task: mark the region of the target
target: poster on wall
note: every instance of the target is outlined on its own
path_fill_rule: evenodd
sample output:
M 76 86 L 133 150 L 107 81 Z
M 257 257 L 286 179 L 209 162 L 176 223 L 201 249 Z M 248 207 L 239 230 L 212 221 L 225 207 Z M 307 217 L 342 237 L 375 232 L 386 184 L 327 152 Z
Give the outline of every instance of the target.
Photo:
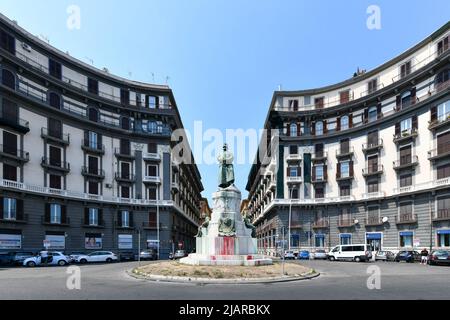
M 46 240 L 48 244 L 48 248 L 46 249 L 57 250 L 61 250 L 65 249 L 65 236 L 63 235 L 46 235 L 45 240 Z
M 85 248 L 88 249 L 92 250 L 101 249 L 102 247 L 102 237 L 99 235 L 86 235 L 85 240 Z
M 0 234 L 0 249 L 21 249 L 21 241 L 22 237 L 21 234 Z
M 121 249 L 132 249 L 133 247 L 133 236 L 131 235 L 119 235 L 118 238 L 118 248 Z

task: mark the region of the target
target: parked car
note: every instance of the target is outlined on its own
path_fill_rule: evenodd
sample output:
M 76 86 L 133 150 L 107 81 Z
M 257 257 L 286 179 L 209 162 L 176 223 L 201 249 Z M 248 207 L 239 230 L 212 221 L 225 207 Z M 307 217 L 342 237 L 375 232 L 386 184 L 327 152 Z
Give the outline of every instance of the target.
M 6 253 L 0 253 L 0 266 L 4 266 L 11 265 L 12 261 L 12 257 L 10 253 L 4 252 Z
M 405 261 L 411 263 L 416 262 L 414 261 L 419 261 L 421 260 L 421 256 L 419 252 L 415 251 L 409 251 L 411 250 L 407 251 L 401 251 L 396 255 L 395 260 L 396 262 Z
M 442 250 L 437 250 L 435 251 L 434 251 L 429 255 L 427 263 L 430 265 L 440 265 L 438 264 L 445 265 L 450 265 L 450 251 Z
M 375 260 L 378 261 L 394 261 L 395 259 L 395 255 L 393 252 L 389 251 L 377 251 L 375 255 Z
M 372 258 L 372 254 L 370 249 L 370 245 L 364 244 L 354 244 L 350 245 L 339 245 L 333 248 L 328 254 L 328 258 L 330 261 L 341 260 L 346 260 L 358 262 L 363 261 L 370 261 Z
M 34 257 L 37 254 L 29 251 L 24 251 L 22 252 L 11 252 L 11 263 L 14 265 L 23 265 L 24 260 L 30 257 Z
M 46 266 L 47 265 L 56 265 L 63 266 L 69 264 L 71 260 L 69 256 L 67 256 L 60 252 L 48 252 L 48 258 Z M 23 266 L 29 267 L 33 267 L 37 266 L 42 265 L 42 257 L 39 255 L 35 255 L 37 256 L 26 258 L 23 262 Z
M 86 253 L 85 252 L 81 252 L 75 251 L 76 252 L 72 252 L 68 255 L 71 260 L 71 262 L 75 262 L 77 257 L 81 255 L 86 255 Z
M 85 264 L 83 263 L 94 262 L 106 262 L 110 263 L 111 262 L 118 261 L 118 259 L 117 255 L 112 252 L 108 251 L 96 251 L 85 255 L 81 255 L 76 257 L 75 262 Z
M 135 256 L 134 252 L 121 252 L 120 251 L 119 256 L 120 261 L 131 261 L 135 260 Z
M 173 259 L 174 260 L 182 258 L 187 256 L 187 254 L 185 250 L 176 250 L 175 253 L 170 253 L 169 255 L 169 259 Z
M 310 258 L 310 252 L 306 250 L 300 250 L 298 254 L 297 259 L 302 260 L 309 260 Z
M 318 259 L 325 260 L 329 257 L 328 256 L 325 250 L 319 249 L 318 249 L 314 251 L 313 255 L 313 259 L 320 260 Z
M 284 259 L 287 260 L 295 260 L 295 255 L 293 251 L 289 250 L 288 250 L 284 252 Z
M 143 250 L 145 251 L 141 251 L 139 255 L 135 255 L 135 260 L 138 260 L 140 255 L 140 260 L 157 260 L 157 251 L 155 250 Z

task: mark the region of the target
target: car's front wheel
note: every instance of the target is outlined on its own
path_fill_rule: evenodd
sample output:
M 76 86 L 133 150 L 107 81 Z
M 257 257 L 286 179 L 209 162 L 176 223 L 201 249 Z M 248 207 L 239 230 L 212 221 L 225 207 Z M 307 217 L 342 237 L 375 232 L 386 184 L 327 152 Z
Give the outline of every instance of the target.
M 37 264 L 33 261 L 29 261 L 29 263 L 28 261 L 26 265 L 28 266 L 26 267 L 35 267 L 36 265 Z
M 335 261 L 335 257 L 334 256 L 330 256 L 329 259 L 331 261 Z
M 107 258 L 106 261 L 107 263 L 111 263 L 112 261 L 112 259 L 111 258 Z
M 81 258 L 80 263 L 83 264 L 87 263 L 87 260 L 86 259 L 82 259 Z
M 361 260 L 361 258 L 360 257 L 356 257 L 355 256 L 354 261 L 359 263 Z
M 60 260 L 59 262 L 58 260 L 58 265 L 60 266 L 64 266 L 68 263 L 64 260 Z

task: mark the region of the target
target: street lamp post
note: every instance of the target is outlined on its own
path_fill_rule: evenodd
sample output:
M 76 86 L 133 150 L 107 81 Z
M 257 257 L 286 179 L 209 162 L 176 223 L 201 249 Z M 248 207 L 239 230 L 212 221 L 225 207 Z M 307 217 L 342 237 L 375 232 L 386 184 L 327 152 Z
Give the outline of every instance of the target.
M 159 186 L 161 185 L 158 185 L 158 189 L 156 193 L 157 195 L 156 210 L 157 208 L 157 226 L 156 224 L 157 232 L 157 260 L 160 260 L 160 234 L 159 209 L 159 200 L 160 196 L 159 195 L 160 190 Z
M 140 267 L 141 259 L 141 241 L 140 228 L 138 228 L 138 256 L 138 267 Z
M 291 186 L 289 193 L 290 202 L 289 205 L 288 229 L 288 249 L 291 250 L 291 225 L 292 207 L 292 195 L 293 189 Z

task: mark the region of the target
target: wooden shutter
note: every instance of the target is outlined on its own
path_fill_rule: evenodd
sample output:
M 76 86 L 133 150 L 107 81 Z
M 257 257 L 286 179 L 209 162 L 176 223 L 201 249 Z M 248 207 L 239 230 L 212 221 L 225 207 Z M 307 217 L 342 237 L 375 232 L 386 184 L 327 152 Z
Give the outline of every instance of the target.
M 311 134 L 314 135 L 315 135 L 315 123 L 312 123 L 311 128 Z
M 323 133 L 326 134 L 328 133 L 327 126 L 327 120 L 323 120 Z
M 118 226 L 122 226 L 122 211 L 119 210 L 117 213 L 117 222 Z
M 300 122 L 297 122 L 297 136 L 301 136 L 301 126 Z
M 432 106 L 430 110 L 431 112 L 431 122 L 433 122 L 437 121 L 437 108 L 438 107 L 434 106 L 433 107 Z
M 89 131 L 85 131 L 84 134 L 84 146 L 90 146 L 89 135 Z
M 103 209 L 98 209 L 98 224 L 100 225 L 104 225 L 103 220 Z
M 395 135 L 398 136 L 400 135 L 400 123 L 396 123 L 395 126 Z
M 364 118 L 365 122 L 368 122 L 368 111 L 367 107 L 364 111 Z
M 323 166 L 324 176 L 324 180 L 328 180 L 328 178 L 327 165 L 325 165 Z
M 418 119 L 417 115 L 413 115 L 412 120 L 412 129 L 418 130 L 416 129 L 418 129 Z
M 85 208 L 84 211 L 84 223 L 85 225 L 89 225 L 89 208 Z
M 381 118 L 382 116 L 382 106 L 380 102 L 377 106 L 377 119 Z
M 299 101 L 298 100 L 294 100 L 293 103 L 293 107 L 294 111 L 298 111 Z
M 291 134 L 290 130 L 291 131 L 290 125 L 292 124 L 288 123 L 286 125 L 287 130 L 286 131 L 286 136 L 288 136 L 288 138 Z
M 341 176 L 341 163 L 338 163 L 337 166 L 337 178 L 340 178 Z
M 61 223 L 64 224 L 68 224 L 67 214 L 66 207 L 65 205 L 61 205 Z
M 316 168 L 317 167 L 313 166 L 312 175 L 312 181 L 315 181 L 316 179 Z
M 353 114 L 349 114 L 349 128 L 352 128 L 353 126 Z
M 341 129 L 341 117 L 338 117 L 336 121 L 336 131 L 340 131 Z
M 396 97 L 396 106 L 397 110 L 399 110 L 401 105 L 401 96 L 399 95 L 397 96 Z
M 129 211 L 129 226 L 132 227 L 133 227 L 134 223 L 134 215 L 132 211 Z
M 349 171 L 350 177 L 353 177 L 354 175 L 354 162 L 355 161 L 351 160 L 349 166 Z
M 287 167 L 287 177 L 290 177 L 290 167 Z
M 48 223 L 49 221 L 50 223 L 50 205 L 51 204 L 47 203 L 45 205 L 45 212 L 44 221 Z
M 2 197 L 0 197 L 0 219 L 4 218 L 3 217 L 3 204 L 4 198 Z
M 416 87 L 413 87 L 411 90 L 411 104 L 415 104 L 416 102 Z

